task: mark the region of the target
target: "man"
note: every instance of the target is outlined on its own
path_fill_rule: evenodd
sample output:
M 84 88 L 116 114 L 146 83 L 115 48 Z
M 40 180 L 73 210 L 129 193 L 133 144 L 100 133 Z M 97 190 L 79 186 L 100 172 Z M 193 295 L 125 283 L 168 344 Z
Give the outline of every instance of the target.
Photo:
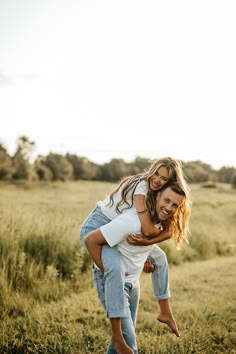
M 114 349 L 118 353 L 128 354 L 137 352 L 137 345 L 135 335 L 135 322 L 139 298 L 138 283 L 140 275 L 142 271 L 144 263 L 153 245 L 143 246 L 136 246 L 134 247 L 127 242 L 127 234 L 136 234 L 141 232 L 141 225 L 136 210 L 128 210 L 116 218 L 109 223 L 90 233 L 85 239 L 86 246 L 93 260 L 96 265 L 94 269 L 94 279 L 99 298 L 106 310 L 106 306 L 104 288 L 104 284 L 105 280 L 103 274 L 104 270 L 104 266 L 101 261 L 101 254 L 102 246 L 106 243 L 111 247 L 117 246 L 120 256 L 121 265 L 125 276 L 125 301 L 127 309 L 126 317 L 121 319 L 122 329 L 123 334 L 119 332 L 118 319 L 114 318 L 110 318 L 112 330 L 112 336 L 111 343 L 108 349 L 108 353 L 114 353 Z M 160 227 L 160 223 L 172 218 L 180 207 L 185 208 L 186 197 L 184 191 L 177 183 L 168 186 L 164 186 L 162 190 L 157 193 L 156 206 L 157 219 L 158 227 Z M 114 289 L 116 285 L 114 281 Z

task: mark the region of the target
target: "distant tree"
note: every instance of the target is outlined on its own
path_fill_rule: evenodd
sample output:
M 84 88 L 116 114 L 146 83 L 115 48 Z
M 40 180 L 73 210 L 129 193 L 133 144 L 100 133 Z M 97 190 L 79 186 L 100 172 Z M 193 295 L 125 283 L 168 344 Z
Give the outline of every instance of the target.
M 45 157 L 42 156 L 38 156 L 35 161 L 34 164 L 34 168 L 39 180 L 47 181 L 51 181 L 53 178 L 52 172 L 51 172 L 50 168 L 48 168 L 45 164 Z
M 128 163 L 126 163 L 126 172 L 127 170 L 126 176 L 129 176 L 139 174 L 141 172 L 139 168 L 140 167 L 138 167 L 132 162 Z
M 43 162 L 44 165 L 49 168 L 52 174 L 52 180 L 55 181 L 63 181 L 72 180 L 73 178 L 73 170 L 72 166 L 65 157 L 59 154 L 50 153 L 50 154 L 46 156 Z
M 98 165 L 95 164 L 90 161 L 85 157 L 81 157 L 77 155 L 69 153 L 65 155 L 65 158 L 69 161 L 72 166 L 73 170 L 73 175 L 75 180 L 83 179 L 84 180 L 95 180 L 98 172 Z
M 11 157 L 8 153 L 6 149 L 0 144 L 0 179 L 3 180 L 7 180 L 11 179 L 12 174 L 13 170 L 12 161 Z
M 97 178 L 98 173 L 99 169 L 99 165 L 94 163 L 90 161 L 86 158 L 83 158 L 83 164 L 84 172 L 83 179 L 90 180 L 96 180 Z
M 29 140 L 29 138 L 25 136 L 22 136 L 18 138 L 17 143 L 17 149 L 12 159 L 13 163 L 13 178 L 16 179 L 33 179 L 34 177 L 33 169 L 31 164 L 29 160 L 30 160 L 31 155 L 35 146 L 34 142 Z
M 84 158 L 78 156 L 74 154 L 70 154 L 68 153 L 64 156 L 71 165 L 73 169 L 73 175 L 75 180 L 82 179 L 83 179 L 84 175 Z
M 19 150 L 20 151 L 22 156 L 23 156 L 25 160 L 29 161 L 32 155 L 32 153 L 35 148 L 35 142 L 30 140 L 29 138 L 25 136 L 22 136 L 17 139 L 17 150 Z
M 183 163 L 183 169 L 184 173 L 189 181 L 193 183 L 198 182 L 205 182 L 211 180 L 214 174 L 214 172 L 211 167 L 210 165 L 203 163 L 200 161 L 191 161 L 189 162 Z
M 113 159 L 108 163 L 107 163 L 102 166 L 101 165 L 100 173 L 98 177 L 99 180 L 110 181 L 114 182 L 117 181 L 123 177 L 127 175 L 128 169 L 126 163 L 121 159 Z
M 149 168 L 151 164 L 151 160 L 147 158 L 144 158 L 137 156 L 132 163 L 132 165 L 136 170 L 138 172 L 132 173 L 130 174 L 135 174 L 142 173 Z
M 235 190 L 236 188 L 236 172 L 234 176 L 233 177 L 232 182 L 232 186 Z
M 226 183 L 232 183 L 233 178 L 236 173 L 236 169 L 233 167 L 224 166 L 217 172 L 218 176 L 219 182 Z

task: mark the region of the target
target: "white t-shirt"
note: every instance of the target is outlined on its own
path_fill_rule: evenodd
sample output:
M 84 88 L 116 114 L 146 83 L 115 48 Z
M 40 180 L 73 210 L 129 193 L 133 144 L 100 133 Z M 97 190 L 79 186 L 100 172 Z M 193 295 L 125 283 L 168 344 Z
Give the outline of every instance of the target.
M 139 277 L 143 269 L 144 264 L 151 249 L 152 249 L 153 245 L 145 246 L 137 246 L 129 245 L 126 239 L 128 234 L 137 233 L 141 233 L 141 224 L 135 208 L 132 208 L 121 214 L 113 220 L 107 224 L 101 227 L 100 230 L 109 246 L 112 247 L 116 245 L 121 255 L 121 262 L 122 270 L 130 274 L 125 277 L 127 282 L 132 282 L 136 281 Z M 158 227 L 161 225 L 156 225 L 154 226 Z
M 103 201 L 99 201 L 98 204 L 100 206 L 103 213 L 105 215 L 111 220 L 115 219 L 120 214 L 116 211 L 116 207 L 117 203 L 121 200 L 121 188 L 114 194 L 113 198 L 113 202 L 114 202 L 112 206 L 108 204 L 110 200 L 108 195 Z M 139 182 L 135 189 L 134 193 L 134 197 L 136 195 L 146 195 L 148 190 L 147 180 L 142 180 L 144 181 Z M 128 206 L 125 202 L 124 204 L 120 206 L 119 210 L 125 212 L 133 208 L 135 208 L 134 203 L 132 208 L 128 209 L 127 208 Z M 132 204 L 132 191 L 130 191 L 127 196 L 127 201 L 131 206 Z

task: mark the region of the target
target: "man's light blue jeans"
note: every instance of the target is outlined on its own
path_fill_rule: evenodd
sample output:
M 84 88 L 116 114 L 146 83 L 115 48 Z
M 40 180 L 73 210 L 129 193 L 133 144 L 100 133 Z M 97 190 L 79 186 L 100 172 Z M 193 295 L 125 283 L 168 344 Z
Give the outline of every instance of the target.
M 124 304 L 126 311 L 126 316 L 121 319 L 121 323 L 122 331 L 124 338 L 126 342 L 134 352 L 135 354 L 138 353 L 135 329 L 136 320 L 138 308 L 140 294 L 139 279 L 133 283 L 129 283 L 125 282 L 124 287 Z M 105 282 L 105 278 L 102 272 L 98 268 L 94 266 L 93 269 L 93 275 L 94 285 L 96 289 L 99 299 L 105 310 L 107 310 L 106 307 Z M 110 342 L 107 349 L 107 354 L 115 354 L 117 353 Z

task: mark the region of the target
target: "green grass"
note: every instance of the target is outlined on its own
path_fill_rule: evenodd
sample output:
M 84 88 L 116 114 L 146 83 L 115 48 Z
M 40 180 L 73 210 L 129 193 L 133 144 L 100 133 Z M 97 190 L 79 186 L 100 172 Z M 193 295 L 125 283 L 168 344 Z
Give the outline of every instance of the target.
M 115 185 L 110 183 L 79 181 L 81 182 L 45 184 L 22 184 L 18 186 L 2 183 L 0 185 L 0 353 L 104 353 L 109 339 L 109 326 L 95 293 L 92 282 L 90 259 L 84 255 L 79 242 L 79 231 L 81 223 L 97 202 L 113 189 Z M 207 189 L 197 185 L 192 185 L 193 207 L 191 219 L 191 230 L 190 245 L 183 243 L 181 251 L 177 251 L 172 241 L 162 242 L 161 247 L 166 251 L 170 265 L 172 299 L 171 304 L 182 335 L 178 340 L 165 326 L 156 321 L 157 305 L 152 298 L 152 293 L 149 276 L 143 273 L 141 281 L 142 291 L 137 327 L 137 333 L 140 353 L 236 353 L 235 332 L 235 264 L 236 226 L 236 191 L 224 185 Z

